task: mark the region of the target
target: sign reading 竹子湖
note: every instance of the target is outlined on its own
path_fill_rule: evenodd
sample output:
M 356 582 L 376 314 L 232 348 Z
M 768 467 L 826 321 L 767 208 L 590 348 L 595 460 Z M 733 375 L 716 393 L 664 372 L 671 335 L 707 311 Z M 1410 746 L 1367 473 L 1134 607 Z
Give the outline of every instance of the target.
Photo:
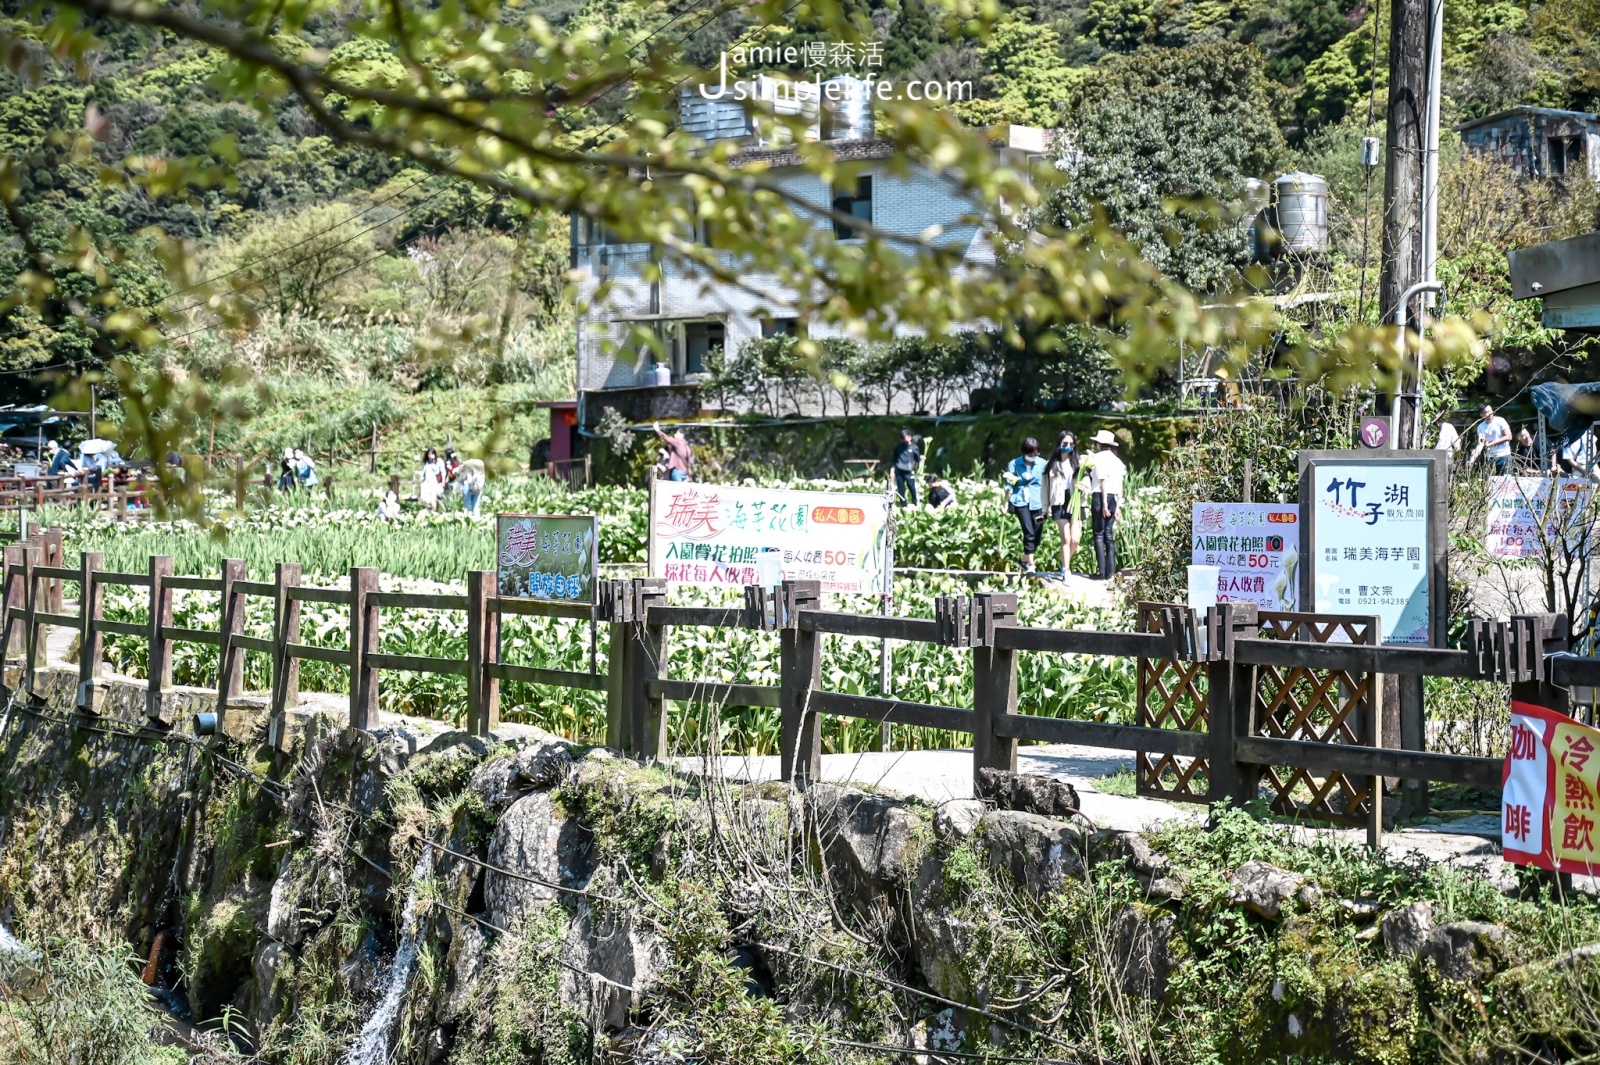
M 888 502 L 879 494 L 829 493 L 656 480 L 650 485 L 649 574 L 677 584 L 734 586 L 760 583 L 760 556 L 768 549 L 778 552 L 782 580 L 819 580 L 823 591 L 877 593 L 885 591 L 888 562 Z
M 500 596 L 593 603 L 597 568 L 597 519 L 591 515 L 502 515 L 497 515 L 497 584 Z
M 1301 591 L 1302 608 L 1320 613 L 1380 617 L 1384 643 L 1430 646 L 1442 638 L 1444 522 L 1442 452 L 1391 451 L 1387 452 L 1318 451 L 1300 453 L 1304 572 Z

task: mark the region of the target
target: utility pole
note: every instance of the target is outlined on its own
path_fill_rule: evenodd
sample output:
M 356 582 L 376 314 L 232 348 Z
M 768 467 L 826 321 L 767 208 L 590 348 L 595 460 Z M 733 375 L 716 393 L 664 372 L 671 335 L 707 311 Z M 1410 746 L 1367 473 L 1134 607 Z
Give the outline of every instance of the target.
M 1402 295 L 1423 277 L 1424 162 L 1429 147 L 1427 130 L 1430 4 L 1439 0 L 1391 0 L 1391 24 L 1389 60 L 1389 94 L 1387 111 L 1382 262 L 1379 295 L 1381 322 L 1394 322 Z M 1416 430 L 1416 411 L 1402 402 L 1395 434 L 1396 442 L 1413 440 Z

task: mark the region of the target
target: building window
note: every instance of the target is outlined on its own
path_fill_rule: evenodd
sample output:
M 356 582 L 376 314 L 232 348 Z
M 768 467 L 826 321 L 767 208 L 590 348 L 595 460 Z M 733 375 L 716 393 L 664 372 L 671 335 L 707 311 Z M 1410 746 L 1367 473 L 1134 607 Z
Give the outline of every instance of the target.
M 712 349 L 723 349 L 725 342 L 725 330 L 722 322 L 685 322 L 684 333 L 685 346 L 684 357 L 684 374 L 695 374 L 705 372 L 708 356 Z
M 1552 176 L 1560 176 L 1572 171 L 1582 170 L 1584 145 L 1582 136 L 1552 136 L 1547 139 L 1549 166 L 1549 171 Z
M 856 179 L 853 195 L 848 189 L 834 188 L 833 208 L 837 212 L 850 215 L 870 224 L 873 218 L 873 198 L 872 177 L 866 176 Z M 836 219 L 834 225 L 836 237 L 841 240 L 853 239 L 856 235 L 856 229 Z
M 763 339 L 783 335 L 798 335 L 798 318 L 765 318 L 761 320 L 761 330 Z

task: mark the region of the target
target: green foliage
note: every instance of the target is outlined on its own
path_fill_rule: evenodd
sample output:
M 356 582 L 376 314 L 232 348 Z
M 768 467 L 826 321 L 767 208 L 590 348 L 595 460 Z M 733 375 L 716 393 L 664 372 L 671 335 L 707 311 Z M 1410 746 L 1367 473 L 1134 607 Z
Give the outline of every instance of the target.
M 263 221 L 219 251 L 219 269 L 247 280 L 259 290 L 264 304 L 283 316 L 294 314 L 316 317 L 333 308 L 341 289 L 349 285 L 349 274 L 373 254 L 373 237 L 364 231 L 371 223 L 362 222 L 347 203 L 339 202 L 307 208 L 287 217 Z
M 1081 224 L 1100 215 L 1137 245 L 1142 256 L 1196 290 L 1232 286 L 1247 262 L 1248 233 L 1227 215 L 1246 177 L 1268 172 L 1283 152 L 1283 142 L 1273 116 L 1273 94 L 1257 51 L 1233 45 L 1211 45 L 1185 49 L 1173 49 L 1112 63 L 1086 79 L 1075 91 L 1063 121 L 1081 147 L 1062 190 L 1050 201 L 1053 220 L 1062 225 Z
M 985 68 L 985 96 L 962 110 L 969 120 L 979 122 L 1007 122 L 1048 127 L 1057 127 L 1063 106 L 1084 71 L 1069 66 L 1061 55 L 1062 41 L 1054 25 L 1030 23 L 1031 9 L 1019 8 L 1007 20 L 1000 22 L 978 48 Z M 1090 20 L 1094 19 L 1095 6 L 1091 3 Z

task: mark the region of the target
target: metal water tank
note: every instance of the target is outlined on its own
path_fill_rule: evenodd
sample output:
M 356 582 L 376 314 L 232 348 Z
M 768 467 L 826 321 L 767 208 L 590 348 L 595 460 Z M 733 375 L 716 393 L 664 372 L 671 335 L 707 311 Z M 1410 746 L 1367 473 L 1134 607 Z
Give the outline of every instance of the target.
M 680 123 L 684 131 L 707 141 L 742 138 L 751 135 L 748 107 L 735 99 L 732 91 L 727 91 L 720 99 L 706 99 L 696 87 L 687 87 L 680 91 Z
M 863 140 L 874 136 L 874 118 L 871 99 L 872 83 L 847 75 L 841 75 L 823 82 L 821 86 L 822 128 L 822 140 Z
M 1323 176 L 1294 171 L 1279 177 L 1273 182 L 1277 200 L 1277 220 L 1284 250 L 1300 254 L 1325 251 L 1329 243 L 1329 184 Z

